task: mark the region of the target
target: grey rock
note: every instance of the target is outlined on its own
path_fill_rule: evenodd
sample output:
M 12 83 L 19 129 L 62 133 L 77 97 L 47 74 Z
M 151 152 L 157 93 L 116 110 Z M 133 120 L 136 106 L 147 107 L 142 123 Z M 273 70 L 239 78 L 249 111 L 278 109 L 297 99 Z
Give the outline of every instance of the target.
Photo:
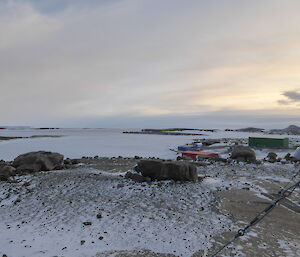
M 5 166 L 0 166 L 0 181 L 7 181 L 11 178 L 10 177 L 15 175 L 16 171 L 17 170 L 13 167 L 12 166 L 4 165 Z
M 141 173 L 145 177 L 149 177 L 153 180 L 172 180 L 187 181 L 191 181 L 196 182 L 198 179 L 197 170 L 196 166 L 188 163 L 178 162 L 165 162 L 154 160 L 143 160 L 138 163 L 137 168 Z
M 231 153 L 231 157 L 232 159 L 236 159 L 238 161 L 244 161 L 254 163 L 256 162 L 256 155 L 254 151 L 249 147 L 240 145 L 238 145 L 234 147 Z
M 17 173 L 30 173 L 42 171 L 48 171 L 62 168 L 64 156 L 58 153 L 49 152 L 43 151 L 39 151 L 37 152 L 32 152 L 24 154 L 21 155 L 14 159 L 13 163 L 13 167 L 15 167 Z

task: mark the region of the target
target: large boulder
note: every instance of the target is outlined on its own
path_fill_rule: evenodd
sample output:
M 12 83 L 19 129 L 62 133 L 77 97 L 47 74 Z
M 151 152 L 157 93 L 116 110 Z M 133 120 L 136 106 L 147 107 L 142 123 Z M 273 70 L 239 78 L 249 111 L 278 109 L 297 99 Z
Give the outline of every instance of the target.
M 153 180 L 171 180 L 188 181 L 192 181 L 196 182 L 198 179 L 197 169 L 196 166 L 188 163 L 176 162 L 165 162 L 154 160 L 142 160 L 137 164 L 136 170 L 141 173 L 144 177 L 149 177 Z
M 48 171 L 62 168 L 64 156 L 58 153 L 49 152 L 43 151 L 39 151 L 37 152 L 32 152 L 20 155 L 13 161 L 13 167 L 17 168 L 17 173 L 30 173 L 42 171 Z
M 10 177 L 15 175 L 15 173 L 16 169 L 14 167 L 6 165 L 2 165 L 4 166 L 0 166 L 0 181 L 7 181 L 11 178 Z
M 239 161 L 251 162 L 252 163 L 256 162 L 256 155 L 254 151 L 249 147 L 240 145 L 236 145 L 232 150 L 231 154 L 231 158 L 236 160 Z

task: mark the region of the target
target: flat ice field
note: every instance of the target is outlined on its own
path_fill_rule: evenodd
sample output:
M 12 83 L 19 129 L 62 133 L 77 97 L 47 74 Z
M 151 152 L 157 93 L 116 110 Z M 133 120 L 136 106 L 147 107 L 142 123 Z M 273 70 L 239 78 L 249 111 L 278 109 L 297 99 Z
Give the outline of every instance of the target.
M 121 129 L 72 129 L 50 130 L 36 130 L 30 129 L 28 130 L 10 130 L 0 131 L 0 136 L 21 136 L 44 135 L 59 135 L 63 137 L 51 138 L 40 138 L 20 139 L 4 141 L 0 142 L 0 159 L 11 160 L 20 154 L 32 151 L 37 151 L 42 150 L 58 152 L 70 158 L 79 158 L 83 156 L 95 156 L 112 157 L 116 156 L 131 157 L 138 155 L 144 157 L 149 157 L 174 158 L 175 154 L 168 149 L 173 148 L 178 145 L 188 143 L 194 137 L 188 136 L 171 136 L 123 134 Z
M 202 132 L 206 135 L 200 136 L 181 136 L 159 135 L 129 134 L 123 134 L 121 129 L 71 129 L 49 130 L 27 129 L 29 130 L 0 130 L 0 136 L 7 136 L 14 137 L 18 136 L 27 137 L 35 135 L 41 135 L 60 136 L 62 137 L 19 139 L 4 141 L 0 141 L 0 159 L 9 161 L 21 154 L 29 152 L 42 150 L 58 152 L 69 158 L 79 158 L 83 156 L 90 156 L 115 157 L 119 156 L 128 157 L 132 157 L 136 155 L 143 157 L 158 157 L 166 159 L 174 159 L 177 155 L 168 149 L 176 149 L 178 145 L 183 145 L 187 143 L 192 143 L 194 139 L 198 139 L 205 138 L 209 139 L 228 138 L 246 138 L 249 136 L 262 136 L 265 134 L 259 133 L 229 132 L 222 131 L 212 132 Z M 257 152 L 258 156 L 268 154 Z M 296 139 L 300 136 L 288 136 Z M 279 137 L 287 137 L 282 135 Z

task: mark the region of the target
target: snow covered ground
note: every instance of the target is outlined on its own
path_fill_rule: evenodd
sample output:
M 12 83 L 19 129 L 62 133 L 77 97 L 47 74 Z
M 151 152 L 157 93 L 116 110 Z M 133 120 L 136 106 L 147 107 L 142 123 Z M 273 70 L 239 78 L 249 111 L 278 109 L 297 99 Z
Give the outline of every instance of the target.
M 93 169 L 80 168 L 76 170 L 60 171 L 42 173 L 22 178 L 23 183 L 19 184 L 2 186 L 1 193 L 2 202 L 0 204 L 1 213 L 0 234 L 0 253 L 15 257 L 28 256 L 81 256 L 92 256 L 101 251 L 111 250 L 138 249 L 147 249 L 163 253 L 173 253 L 179 256 L 189 256 L 198 249 L 205 248 L 210 244 L 211 236 L 229 229 L 231 223 L 227 217 L 214 211 L 215 200 L 212 193 L 222 184 L 216 179 L 208 179 L 198 183 L 175 183 L 170 181 L 150 184 L 138 184 L 121 178 L 119 173 L 113 174 L 98 171 Z M 93 222 L 86 227 L 82 222 Z M 100 214 L 101 218 L 96 217 Z
M 70 170 L 46 172 L 20 177 L 21 182 L 14 184 L 0 182 L 0 254 L 16 257 L 66 256 L 79 257 L 93 257 L 96 253 L 112 250 L 148 249 L 159 253 L 172 253 L 178 256 L 190 257 L 199 250 L 207 251 L 212 245 L 214 237 L 224 232 L 237 229 L 229 215 L 223 213 L 218 210 L 220 204 L 215 196 L 217 192 L 235 188 L 240 189 L 246 188 L 262 199 L 269 199 L 263 195 L 269 191 L 259 182 L 268 180 L 274 183 L 283 183 L 290 182 L 290 178 L 297 168 L 291 165 L 252 165 L 234 164 L 230 165 L 218 163 L 209 166 L 198 168 L 199 175 L 211 176 L 197 183 L 177 183 L 170 181 L 139 184 L 123 178 L 124 173 L 110 173 L 97 170 L 91 167 L 80 167 Z M 84 222 L 92 223 L 84 226 Z

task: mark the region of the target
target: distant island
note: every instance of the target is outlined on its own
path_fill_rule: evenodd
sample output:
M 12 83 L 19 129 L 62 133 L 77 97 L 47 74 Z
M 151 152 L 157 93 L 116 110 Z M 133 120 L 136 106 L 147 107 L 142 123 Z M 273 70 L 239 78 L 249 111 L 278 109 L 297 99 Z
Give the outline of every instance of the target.
M 143 129 L 140 131 L 123 131 L 123 133 L 128 134 L 149 134 L 162 135 L 166 135 L 189 136 L 195 136 L 204 135 L 206 134 L 198 133 L 194 133 L 197 132 L 214 132 L 218 130 L 214 129 L 203 129 L 183 128 L 169 128 L 167 129 Z
M 60 135 L 32 135 L 34 136 L 25 137 L 21 137 L 15 136 L 17 137 L 4 136 L 0 136 L 0 141 L 4 141 L 18 139 L 27 139 L 42 138 L 54 138 L 63 137 Z
M 123 133 L 128 134 L 145 134 L 166 135 L 180 135 L 189 136 L 206 135 L 198 132 L 215 132 L 219 130 L 217 129 L 208 129 L 186 128 L 168 128 L 166 129 L 144 129 L 137 131 L 123 131 Z M 283 129 L 275 129 L 267 130 L 263 128 L 250 127 L 235 129 L 226 129 L 223 131 L 230 132 L 238 132 L 259 133 L 272 134 L 276 134 L 285 135 L 283 134 L 292 135 L 300 135 L 300 127 L 299 127 L 295 125 L 291 125 Z
M 5 129 L 16 130 L 29 129 L 32 127 L 28 126 L 0 126 L 0 129 Z
M 299 127 L 295 125 L 291 125 L 286 128 L 282 129 L 274 129 L 269 131 L 268 133 L 271 134 L 281 134 L 296 135 L 300 135 L 300 127 Z

